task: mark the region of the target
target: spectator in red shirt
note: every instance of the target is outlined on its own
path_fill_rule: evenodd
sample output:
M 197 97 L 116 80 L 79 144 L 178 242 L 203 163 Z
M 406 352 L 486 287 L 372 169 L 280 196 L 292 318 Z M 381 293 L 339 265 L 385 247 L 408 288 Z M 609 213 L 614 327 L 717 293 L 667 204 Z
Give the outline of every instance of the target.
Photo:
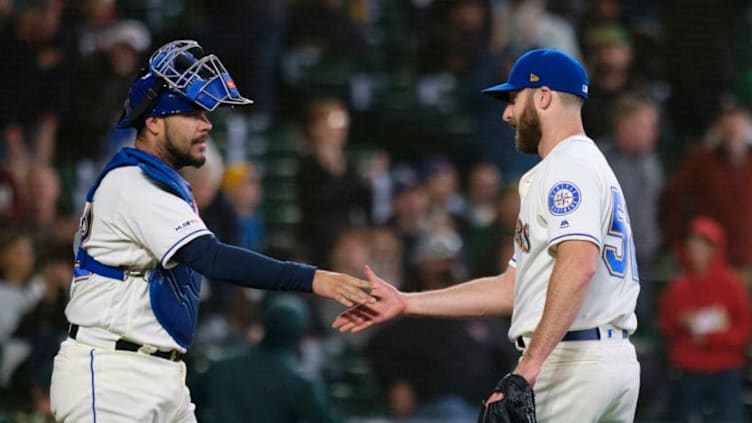
M 742 399 L 743 369 L 746 344 L 750 337 L 750 324 L 752 317 L 749 302 L 740 280 L 728 267 L 725 254 L 726 241 L 724 231 L 718 223 L 708 217 L 695 217 L 691 223 L 690 232 L 680 259 L 685 268 L 683 273 L 672 280 L 662 300 L 660 312 L 660 326 L 667 339 L 670 364 L 678 375 L 678 393 L 680 397 L 682 421 L 700 421 L 745 422 Z M 707 409 L 712 409 L 715 415 L 709 420 L 701 420 L 702 412 Z
M 752 218 L 752 169 L 752 119 L 747 111 L 737 108 L 732 108 L 722 112 L 709 132 L 704 143 L 692 152 L 681 162 L 666 188 L 662 202 L 662 225 L 665 238 L 676 250 L 686 238 L 690 217 L 700 215 L 707 216 L 717 221 L 728 235 L 728 258 L 731 265 L 737 270 L 748 273 L 752 270 Z

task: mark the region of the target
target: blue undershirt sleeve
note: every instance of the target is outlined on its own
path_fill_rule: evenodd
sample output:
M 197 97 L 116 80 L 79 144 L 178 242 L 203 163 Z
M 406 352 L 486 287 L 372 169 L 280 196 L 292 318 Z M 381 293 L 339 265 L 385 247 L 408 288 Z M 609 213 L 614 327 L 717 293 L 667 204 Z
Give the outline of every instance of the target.
M 249 250 L 228 245 L 220 242 L 212 235 L 197 237 L 179 249 L 172 258 L 178 262 L 186 265 L 210 279 L 224 281 L 237 285 L 259 289 L 293 291 L 312 292 L 313 279 L 316 268 L 309 265 L 293 262 L 277 260 Z

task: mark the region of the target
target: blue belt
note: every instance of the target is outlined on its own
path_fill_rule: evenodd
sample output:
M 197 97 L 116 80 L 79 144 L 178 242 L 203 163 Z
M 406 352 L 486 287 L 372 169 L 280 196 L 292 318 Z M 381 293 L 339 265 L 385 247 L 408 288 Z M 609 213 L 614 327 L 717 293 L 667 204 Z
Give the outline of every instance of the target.
M 592 328 L 588 329 L 567 332 L 561 341 L 580 341 L 599 340 L 603 338 L 609 339 L 615 337 L 614 330 L 609 329 L 608 332 L 602 335 L 600 328 Z M 521 336 L 516 339 L 517 346 L 524 349 L 526 346 L 523 337 Z M 626 339 L 629 337 L 628 331 L 622 328 L 621 333 L 621 338 Z M 616 330 L 616 334 L 620 331 Z
M 126 273 L 124 269 L 120 267 L 110 266 L 99 262 L 87 253 L 83 248 L 79 248 L 76 258 L 79 265 L 79 268 L 108 278 L 120 280 L 125 280 Z

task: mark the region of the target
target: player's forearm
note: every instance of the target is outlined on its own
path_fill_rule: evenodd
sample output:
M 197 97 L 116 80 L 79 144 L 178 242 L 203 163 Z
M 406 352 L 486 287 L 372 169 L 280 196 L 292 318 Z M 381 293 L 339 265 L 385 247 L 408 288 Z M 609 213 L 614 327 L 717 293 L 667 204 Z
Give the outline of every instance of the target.
M 404 294 L 406 303 L 405 314 L 412 315 L 443 317 L 478 317 L 494 315 L 506 315 L 511 314 L 514 294 L 514 270 L 510 270 L 501 275 L 475 279 L 462 284 L 439 290 Z
M 598 254 L 598 247 L 586 241 L 570 241 L 560 244 L 558 252 L 558 257 L 549 281 L 546 300 L 543 314 L 538 326 L 534 332 L 529 346 L 525 351 L 523 359 L 540 366 L 551 352 L 570 329 L 581 308 L 597 266 Z
M 203 236 L 191 241 L 175 253 L 174 259 L 192 268 L 208 278 L 227 282 L 241 286 L 262 289 L 293 291 L 312 292 L 316 268 L 300 263 L 280 261 L 248 250 L 221 243 L 212 236 Z

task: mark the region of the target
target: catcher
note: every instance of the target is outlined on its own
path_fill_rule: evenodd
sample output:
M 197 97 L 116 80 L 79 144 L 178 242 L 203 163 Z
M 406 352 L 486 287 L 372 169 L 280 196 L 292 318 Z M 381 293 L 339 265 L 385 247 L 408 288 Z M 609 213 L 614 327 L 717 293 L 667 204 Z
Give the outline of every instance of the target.
M 516 147 L 522 153 L 538 153 L 543 160 L 519 179 L 521 206 L 515 233 L 515 249 L 507 270 L 501 275 L 476 279 L 444 289 L 417 293 L 402 293 L 367 269 L 366 274 L 374 284 L 373 294 L 380 301 L 354 307 L 341 314 L 332 325 L 340 330 L 356 332 L 401 314 L 449 317 L 479 317 L 493 315 L 512 315 L 509 337 L 523 354 L 512 374 L 502 379 L 481 410 L 479 422 L 633 422 L 638 397 L 640 368 L 629 336 L 637 327 L 635 307 L 639 289 L 639 279 L 628 213 L 619 183 L 598 147 L 584 132 L 580 111 L 588 93 L 588 79 L 584 68 L 568 54 L 552 49 L 539 49 L 523 54 L 513 66 L 507 82 L 484 90 L 485 94 L 506 102 L 502 119 L 516 130 Z
M 214 54 L 205 54 L 197 41 L 175 40 L 154 51 L 143 74 L 132 83 L 118 127 L 136 129 L 134 148 L 124 147 L 105 166 L 88 193 L 75 245 L 76 258 L 69 302 L 65 311 L 70 327 L 55 359 L 51 382 L 51 410 L 57 422 L 195 422 L 194 407 L 186 382 L 186 364 L 181 360 L 192 342 L 196 326 L 202 277 L 260 289 L 311 292 L 349 306 L 372 299 L 363 291 L 371 284 L 343 274 L 325 271 L 306 264 L 279 260 L 220 242 L 202 221 L 190 186 L 176 171 L 184 167 L 201 167 L 205 162 L 211 124 L 208 113 L 218 107 L 251 104 L 251 100 L 242 97 L 222 62 Z

